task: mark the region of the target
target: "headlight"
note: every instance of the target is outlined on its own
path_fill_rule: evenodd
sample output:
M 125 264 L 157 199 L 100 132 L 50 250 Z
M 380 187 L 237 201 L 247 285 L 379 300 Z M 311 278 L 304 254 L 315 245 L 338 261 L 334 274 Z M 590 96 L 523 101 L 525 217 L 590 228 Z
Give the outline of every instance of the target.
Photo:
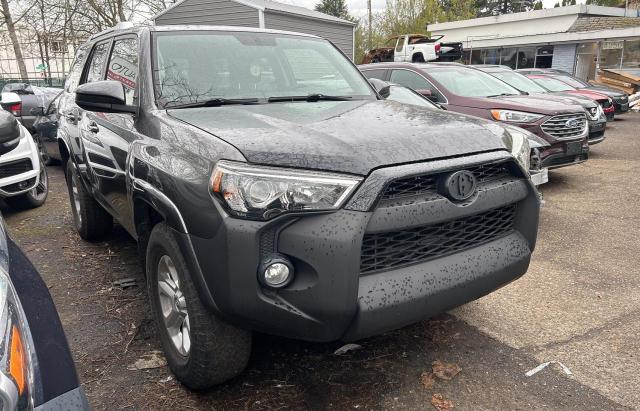
M 267 220 L 283 213 L 295 211 L 313 211 L 338 209 L 355 189 L 362 179 L 357 177 L 326 173 L 268 167 L 255 166 L 222 160 L 215 165 L 211 180 L 211 189 L 224 203 L 233 215 L 252 219 Z
M 33 407 L 31 396 L 33 384 L 33 375 L 31 349 L 31 337 L 28 330 L 23 311 L 8 275 L 0 269 L 0 396 L 3 410 L 29 409 Z
M 498 121 L 511 122 L 524 123 L 528 123 L 533 122 L 543 117 L 543 115 L 518 111 L 493 109 L 491 112 L 493 118 Z
M 514 156 L 525 172 L 529 173 L 530 167 L 530 162 L 531 150 L 527 136 L 528 132 L 516 127 L 508 126 L 510 127 L 506 127 L 507 133 L 504 134 L 503 140 L 505 144 L 510 150 L 512 155 Z
M 595 106 L 597 107 L 591 107 L 593 108 L 586 109 L 587 114 L 590 120 L 598 120 L 598 119 L 600 116 L 601 110 L 600 105 Z

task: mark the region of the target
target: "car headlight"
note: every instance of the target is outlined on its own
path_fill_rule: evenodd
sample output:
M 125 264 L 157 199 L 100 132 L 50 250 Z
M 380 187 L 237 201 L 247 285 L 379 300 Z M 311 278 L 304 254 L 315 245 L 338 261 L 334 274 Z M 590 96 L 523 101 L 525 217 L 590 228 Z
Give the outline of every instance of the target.
M 588 117 L 591 120 L 598 120 L 602 111 L 602 110 L 599 104 L 595 107 L 594 107 L 587 109 L 586 110 Z
M 221 160 L 215 166 L 211 179 L 211 188 L 214 194 L 222 200 L 232 214 L 239 217 L 263 220 L 267 220 L 286 212 L 331 210 L 338 209 L 355 189 L 362 179 L 358 177 L 328 173 L 271 167 L 255 166 L 225 160 Z
M 531 153 L 531 149 L 529 144 L 529 140 L 527 136 L 528 132 L 519 128 L 510 126 L 511 127 L 506 127 L 507 132 L 503 136 L 503 141 L 507 147 L 526 173 L 529 173 L 531 163 L 530 159 Z
M 33 373 L 33 358 L 31 354 L 31 338 L 23 311 L 8 275 L 0 268 L 0 398 L 3 410 L 26 409 L 32 409 Z
M 505 110 L 493 109 L 491 112 L 493 118 L 498 121 L 510 122 L 525 123 L 530 123 L 535 121 L 543 117 L 543 115 L 532 113 L 516 111 L 509 110 Z

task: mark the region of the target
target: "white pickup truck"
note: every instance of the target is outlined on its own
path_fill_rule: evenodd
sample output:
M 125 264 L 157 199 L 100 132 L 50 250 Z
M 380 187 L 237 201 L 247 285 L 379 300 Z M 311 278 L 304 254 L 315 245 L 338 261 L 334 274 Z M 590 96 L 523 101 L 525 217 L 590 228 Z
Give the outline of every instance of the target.
M 394 61 L 395 62 L 410 62 L 445 61 L 454 61 L 460 58 L 462 54 L 462 43 L 441 43 L 442 36 L 431 37 L 423 34 L 407 34 L 389 38 L 383 47 L 377 48 L 369 51 L 363 60 L 363 64 Z

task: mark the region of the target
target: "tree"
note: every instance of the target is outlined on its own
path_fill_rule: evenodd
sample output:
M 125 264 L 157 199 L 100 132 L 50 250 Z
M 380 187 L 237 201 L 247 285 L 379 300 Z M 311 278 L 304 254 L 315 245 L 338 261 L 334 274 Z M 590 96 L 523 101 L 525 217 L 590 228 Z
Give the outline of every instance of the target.
M 320 3 L 316 4 L 315 9 L 317 11 L 340 18 L 352 20 L 349 14 L 347 5 L 345 0 L 322 0 Z
M 21 46 L 16 33 L 15 22 L 12 15 L 9 5 L 8 0 L 0 0 L 1 12 L 13 47 L 14 53 L 19 69 L 21 78 L 26 81 L 27 77 L 27 72 L 26 67 L 23 56 Z
M 533 9 L 535 10 L 539 10 L 543 9 L 543 4 L 541 0 L 535 1 Z

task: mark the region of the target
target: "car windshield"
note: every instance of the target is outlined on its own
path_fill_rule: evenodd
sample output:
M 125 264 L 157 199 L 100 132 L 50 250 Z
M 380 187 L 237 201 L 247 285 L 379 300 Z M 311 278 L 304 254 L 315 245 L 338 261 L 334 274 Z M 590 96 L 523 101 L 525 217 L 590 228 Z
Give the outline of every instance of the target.
M 524 92 L 531 93 L 545 93 L 548 91 L 536 83 L 532 80 L 522 74 L 511 71 L 502 71 L 498 72 L 491 73 L 491 74 L 510 85 Z
M 533 77 L 532 80 L 546 89 L 554 92 L 575 90 L 575 88 L 565 83 L 550 77 Z
M 567 76 L 553 76 L 557 79 L 575 88 L 584 88 L 589 86 L 589 84 L 587 84 L 577 79 Z
M 426 70 L 428 74 L 443 86 L 450 92 L 457 95 L 465 97 L 490 97 L 506 95 L 520 95 L 520 91 L 516 89 L 504 82 L 490 75 L 479 70 L 469 68 L 448 66 L 449 67 L 435 68 Z
M 308 101 L 318 101 L 318 97 L 341 97 L 345 99 L 376 99 L 372 89 L 351 62 L 326 40 L 315 38 L 292 35 L 258 32 L 221 32 L 188 31 L 155 33 L 154 38 L 154 87 L 159 107 L 172 107 L 202 103 L 209 101 L 224 102 L 266 102 L 270 97 L 279 102 L 278 98 L 316 96 Z

